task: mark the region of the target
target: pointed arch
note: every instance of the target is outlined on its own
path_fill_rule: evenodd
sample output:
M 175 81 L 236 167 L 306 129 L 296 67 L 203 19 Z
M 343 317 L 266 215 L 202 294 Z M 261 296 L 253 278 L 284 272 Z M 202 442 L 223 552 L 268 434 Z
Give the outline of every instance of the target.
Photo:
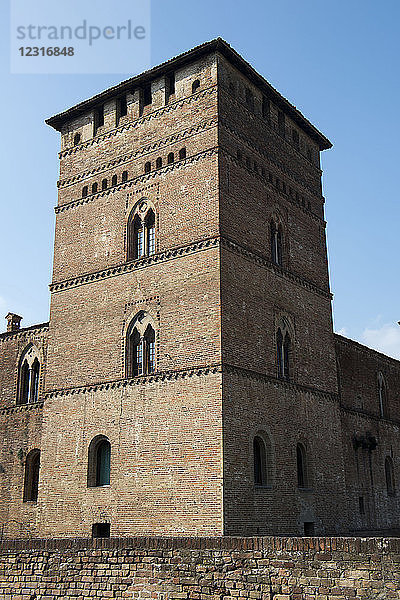
M 18 376 L 17 399 L 17 404 L 25 404 L 37 402 L 39 397 L 39 389 L 41 365 L 39 351 L 33 344 L 29 344 L 24 350 L 19 361 Z
M 265 431 L 260 431 L 253 437 L 253 457 L 254 479 L 254 486 L 270 486 L 272 483 L 272 448 L 270 439 L 268 435 Z
M 297 486 L 300 488 L 308 488 L 309 486 L 308 470 L 306 449 L 303 443 L 298 443 L 296 449 L 297 476 Z
M 377 377 L 378 389 L 379 411 L 381 417 L 387 417 L 387 388 L 384 376 L 382 372 L 378 372 Z
M 127 231 L 126 235 L 127 243 L 127 260 L 136 260 L 143 257 L 153 255 L 156 251 L 156 214 L 153 206 L 146 198 L 142 198 L 131 210 L 127 223 Z
M 155 341 L 155 330 L 153 321 L 146 311 L 140 311 L 131 321 L 127 329 L 125 348 L 126 347 L 125 373 L 127 377 L 133 377 L 150 374 L 155 371 L 156 354 Z
M 292 370 L 292 341 L 293 337 L 289 323 L 286 318 L 282 318 L 279 322 L 276 331 L 276 356 L 277 374 L 278 378 L 290 381 Z
M 276 219 L 271 219 L 270 224 L 270 239 L 271 255 L 271 259 L 273 263 L 279 266 L 283 266 L 283 230 L 281 225 Z

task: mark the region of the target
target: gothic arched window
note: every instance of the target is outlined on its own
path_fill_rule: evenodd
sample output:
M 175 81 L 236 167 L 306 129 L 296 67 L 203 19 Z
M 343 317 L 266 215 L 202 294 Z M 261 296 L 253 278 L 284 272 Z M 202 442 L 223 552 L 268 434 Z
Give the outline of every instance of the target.
M 200 87 L 200 81 L 197 79 L 193 81 L 192 86 L 192 94 L 194 94 Z
M 386 416 L 387 408 L 387 396 L 385 380 L 383 375 L 380 371 L 378 374 L 378 388 L 379 408 L 381 418 Z
M 21 357 L 19 365 L 18 384 L 17 404 L 26 404 L 35 402 L 38 400 L 39 392 L 40 364 L 38 352 L 33 345 L 29 345 L 24 352 Z
M 254 477 L 254 484 L 257 486 L 266 486 L 271 484 L 272 475 L 271 474 L 271 445 L 269 439 L 264 435 L 259 434 L 254 437 L 253 444 Z
M 127 260 L 135 260 L 145 256 L 150 256 L 156 252 L 156 231 L 155 227 L 156 221 L 155 214 L 152 208 L 148 208 L 146 213 L 146 205 L 143 201 L 138 209 L 132 211 L 127 223 Z M 141 210 L 142 205 L 145 204 L 145 209 Z
M 184 147 L 179 150 L 179 159 L 182 160 L 186 158 L 186 147 Z
M 26 458 L 25 465 L 24 485 L 23 500 L 25 502 L 32 501 L 36 502 L 38 495 L 39 472 L 40 466 L 40 450 L 34 449 L 29 452 Z
M 158 169 L 162 167 L 162 157 L 158 157 L 156 160 L 156 168 Z
M 78 133 L 76 133 L 74 137 L 73 144 L 74 142 L 74 146 L 78 145 L 80 143 L 81 139 L 81 135 Z
M 148 160 L 145 164 L 144 169 L 145 174 L 150 173 L 151 169 L 151 162 L 149 161 Z
M 271 259 L 273 263 L 277 265 L 282 266 L 282 229 L 280 225 L 276 225 L 274 221 L 271 221 L 270 231 L 271 251 Z
M 172 152 L 168 154 L 167 161 L 168 164 L 172 164 L 174 161 L 174 153 Z
M 291 375 L 291 337 L 286 323 L 284 320 L 277 329 L 276 338 L 276 350 L 277 370 L 277 374 L 280 379 L 289 380 Z
M 391 457 L 387 456 L 385 459 L 385 474 L 387 494 L 391 496 L 395 495 L 395 489 L 394 472 L 393 461 Z
M 117 184 L 118 178 L 117 180 L 117 176 L 116 174 L 112 176 L 112 180 L 111 184 L 112 186 L 116 186 Z
M 149 317 L 145 312 L 141 311 L 131 323 L 128 329 L 126 341 L 126 377 L 132 377 L 150 374 L 155 371 L 155 331 L 153 326 Z
M 84 186 L 82 189 L 82 198 L 87 197 L 88 193 L 88 186 Z
M 107 437 L 103 435 L 97 435 L 90 443 L 88 451 L 88 474 L 87 483 L 88 487 L 98 487 L 105 486 L 110 484 L 111 456 L 111 444 Z
M 97 182 L 94 182 L 92 185 L 92 190 L 91 188 L 92 194 L 97 193 L 98 189 L 98 186 Z
M 108 181 L 107 179 L 103 179 L 102 182 L 102 190 L 106 190 L 108 186 Z
M 304 445 L 298 442 L 296 450 L 297 472 L 297 484 L 299 488 L 307 488 L 309 484 L 308 483 L 307 467 L 306 452 Z
M 121 178 L 123 183 L 127 181 L 128 179 L 128 170 L 127 172 L 126 170 L 122 172 L 122 178 Z

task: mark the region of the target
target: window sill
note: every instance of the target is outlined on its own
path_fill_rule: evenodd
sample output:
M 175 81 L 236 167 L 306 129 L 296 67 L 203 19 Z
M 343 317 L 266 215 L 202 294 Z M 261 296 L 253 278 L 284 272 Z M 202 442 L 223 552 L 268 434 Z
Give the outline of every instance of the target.
M 87 489 L 100 489 L 109 488 L 112 486 L 109 484 L 106 484 L 102 485 L 89 485 L 88 484 Z

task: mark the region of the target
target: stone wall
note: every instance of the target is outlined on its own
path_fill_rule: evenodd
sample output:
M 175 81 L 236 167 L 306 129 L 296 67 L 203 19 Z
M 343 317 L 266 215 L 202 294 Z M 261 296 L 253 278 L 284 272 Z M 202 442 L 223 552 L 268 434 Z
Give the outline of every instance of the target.
M 387 538 L 266 538 L 136 538 L 96 540 L 55 540 L 7 541 L 0 548 L 0 599 L 5 600 L 55 600 L 59 598 L 83 599 L 96 598 L 119 598 L 169 600 L 228 600 L 232 598 L 255 600 L 303 600 L 388 599 L 400 597 L 400 577 L 398 567 L 400 560 L 400 540 Z

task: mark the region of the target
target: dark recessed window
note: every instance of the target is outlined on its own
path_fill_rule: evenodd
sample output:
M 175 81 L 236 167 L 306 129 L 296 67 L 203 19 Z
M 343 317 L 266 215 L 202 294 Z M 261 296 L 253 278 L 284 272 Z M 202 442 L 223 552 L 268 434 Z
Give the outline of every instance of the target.
M 160 157 L 159 156 L 156 160 L 156 168 L 158 169 L 162 167 L 162 158 Z
M 297 484 L 299 488 L 304 488 L 308 487 L 307 474 L 306 456 L 306 452 L 303 444 L 299 443 L 296 449 L 297 471 Z
M 96 134 L 99 127 L 102 127 L 104 124 L 104 107 L 105 106 L 101 105 L 94 112 L 94 134 Z
M 166 77 L 166 101 L 168 102 L 169 97 L 175 94 L 175 73 L 168 73 Z
M 270 119 L 270 103 L 269 99 L 264 96 L 263 95 L 262 102 L 262 115 L 268 122 Z
M 307 536 L 313 536 L 315 535 L 315 531 L 314 522 L 304 522 L 304 535 Z
M 88 186 L 84 186 L 82 189 L 82 198 L 86 197 L 88 194 Z
M 117 175 L 113 175 L 111 183 L 112 186 L 116 186 L 117 184 Z
M 174 153 L 172 152 L 168 154 L 167 160 L 168 164 L 172 164 L 174 161 Z
M 92 526 L 92 538 L 109 538 L 110 536 L 110 523 L 94 523 Z
M 182 160 L 186 158 L 186 148 L 184 147 L 179 150 L 179 159 Z
M 146 106 L 151 104 L 152 102 L 152 96 L 151 85 L 148 85 L 143 88 L 142 92 L 143 106 Z
M 126 182 L 128 179 L 128 173 L 127 171 L 123 171 L 122 176 L 122 182 Z
M 111 456 L 111 446 L 108 438 L 103 435 L 97 435 L 90 443 L 88 451 L 88 470 L 87 483 L 88 487 L 102 487 L 110 484 Z
M 119 98 L 118 97 L 117 104 L 117 116 L 118 120 L 122 117 L 126 116 L 127 114 L 127 99 L 126 95 Z
M 144 172 L 146 173 L 150 173 L 151 169 L 151 162 L 149 161 L 148 160 L 145 164 L 144 168 Z
M 197 78 L 192 84 L 192 93 L 195 93 L 200 87 L 200 82 Z
M 107 179 L 103 179 L 102 182 L 102 190 L 106 190 L 108 186 L 108 181 Z
M 97 193 L 98 189 L 98 185 L 96 181 L 95 183 L 92 184 L 92 189 L 91 187 L 92 194 Z
M 81 140 L 81 136 L 78 132 L 76 135 L 75 133 L 74 140 L 73 139 L 74 146 L 75 146 L 79 144 Z
M 26 502 L 30 501 L 32 502 L 36 502 L 38 497 L 39 469 L 40 471 L 40 450 L 34 449 L 29 452 L 26 458 L 25 463 L 24 488 L 23 501 Z

